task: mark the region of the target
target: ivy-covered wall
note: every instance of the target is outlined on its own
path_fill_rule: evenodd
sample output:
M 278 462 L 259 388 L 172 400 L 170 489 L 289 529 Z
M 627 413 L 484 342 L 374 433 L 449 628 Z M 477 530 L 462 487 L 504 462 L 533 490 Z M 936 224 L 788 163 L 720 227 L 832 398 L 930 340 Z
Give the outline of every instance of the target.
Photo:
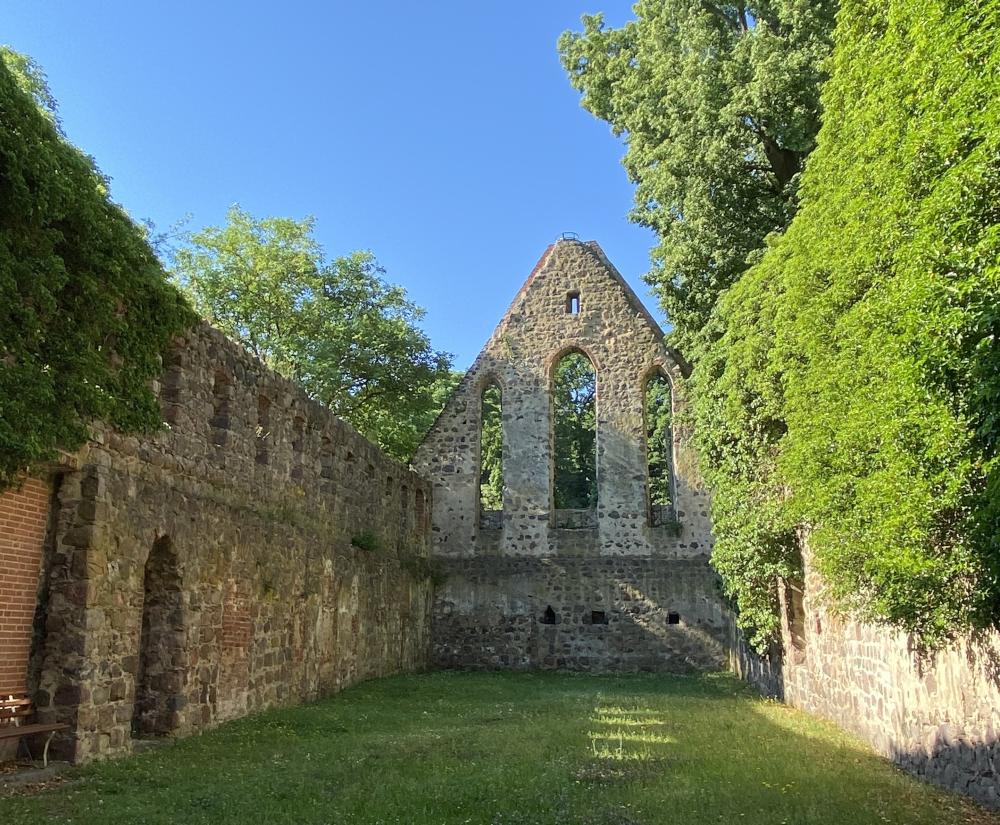
M 777 633 L 776 580 L 801 577 L 799 536 L 807 533 L 816 569 L 824 577 L 826 598 L 860 617 L 912 633 L 920 644 L 934 646 L 1000 619 L 1000 465 L 997 460 L 1000 400 L 1000 97 L 1000 4 L 994 0 L 844 0 L 839 13 L 831 78 L 823 90 L 824 124 L 803 175 L 801 208 L 785 235 L 773 239 L 762 261 L 726 294 L 712 320 L 717 343 L 697 365 L 692 381 L 702 467 L 714 491 L 715 564 L 739 605 L 741 624 L 760 649 Z
M 159 407 L 149 385 L 159 370 L 160 358 L 172 335 L 194 322 L 193 315 L 165 275 L 142 230 L 109 198 L 107 182 L 90 158 L 64 139 L 54 114 L 44 106 L 52 103 L 36 66 L 20 56 L 0 48 L 0 489 L 13 483 L 27 466 L 54 459 L 60 451 L 73 451 L 85 442 L 89 421 L 100 418 L 126 431 L 150 432 L 160 425 Z

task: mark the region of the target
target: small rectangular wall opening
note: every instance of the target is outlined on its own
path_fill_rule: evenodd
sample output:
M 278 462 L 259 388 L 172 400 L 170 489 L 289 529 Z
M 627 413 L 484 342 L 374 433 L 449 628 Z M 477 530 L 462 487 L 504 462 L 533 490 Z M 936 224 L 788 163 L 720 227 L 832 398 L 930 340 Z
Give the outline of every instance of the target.
M 557 619 L 556 614 L 550 604 L 546 608 L 540 620 L 541 624 L 553 625 L 557 623 Z
M 256 449 L 255 462 L 260 465 L 268 465 L 270 461 L 269 449 L 270 429 L 270 400 L 261 394 L 258 398 L 258 405 L 257 424 L 255 433 Z
M 566 300 L 566 314 L 577 315 L 580 313 L 581 304 L 579 291 L 572 291 L 568 293 Z
M 302 482 L 304 475 L 304 457 L 306 433 L 306 423 L 304 418 L 296 415 L 293 425 L 293 438 L 292 442 L 293 458 L 290 476 L 293 481 Z
M 675 611 L 669 611 L 667 615 L 667 621 L 668 625 L 676 625 L 680 624 L 681 619 L 679 613 Z
M 331 440 L 323 436 L 320 457 L 320 478 L 325 481 L 330 481 L 334 479 L 334 455 Z
M 800 580 L 784 580 L 781 600 L 785 615 L 784 619 L 788 638 L 791 644 L 793 662 L 798 663 L 804 660 L 804 656 L 807 644 L 805 631 L 806 625 L 804 603 L 804 583 Z
M 608 618 L 605 611 L 595 610 L 591 612 L 591 624 L 597 625 L 599 624 L 604 625 L 608 624 Z
M 224 447 L 228 442 L 230 426 L 231 406 L 231 400 L 233 392 L 232 382 L 226 372 L 220 369 L 216 371 L 213 380 L 213 402 L 212 417 L 210 421 L 212 443 L 218 447 Z

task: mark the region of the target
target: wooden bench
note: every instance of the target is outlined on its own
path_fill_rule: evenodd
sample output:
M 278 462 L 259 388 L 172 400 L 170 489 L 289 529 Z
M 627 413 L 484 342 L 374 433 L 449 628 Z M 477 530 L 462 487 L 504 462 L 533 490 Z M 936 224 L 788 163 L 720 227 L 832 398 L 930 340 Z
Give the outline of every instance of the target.
M 48 733 L 43 752 L 43 766 L 47 766 L 47 755 L 50 743 L 55 733 L 70 726 L 64 723 L 51 724 L 28 723 L 29 719 L 35 716 L 35 710 L 32 700 L 25 694 L 10 694 L 0 697 L 0 740 L 26 737 L 34 735 Z

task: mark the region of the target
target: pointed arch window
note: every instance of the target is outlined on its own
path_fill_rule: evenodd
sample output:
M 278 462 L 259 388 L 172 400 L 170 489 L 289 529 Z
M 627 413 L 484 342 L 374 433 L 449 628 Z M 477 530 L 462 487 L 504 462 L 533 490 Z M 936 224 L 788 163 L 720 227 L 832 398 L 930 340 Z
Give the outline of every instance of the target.
M 665 526 L 675 522 L 672 416 L 672 395 L 670 381 L 661 371 L 657 371 L 646 382 L 644 394 L 644 412 L 646 436 L 647 487 L 650 526 Z
M 591 527 L 596 525 L 596 511 L 598 495 L 597 476 L 597 457 L 596 372 L 590 359 L 581 352 L 572 350 L 555 363 L 552 376 L 553 478 L 552 498 L 555 527 Z
M 480 527 L 488 529 L 499 529 L 502 525 L 504 479 L 503 474 L 503 455 L 502 390 L 495 381 L 491 381 L 483 389 L 481 397 L 480 459 L 479 492 Z

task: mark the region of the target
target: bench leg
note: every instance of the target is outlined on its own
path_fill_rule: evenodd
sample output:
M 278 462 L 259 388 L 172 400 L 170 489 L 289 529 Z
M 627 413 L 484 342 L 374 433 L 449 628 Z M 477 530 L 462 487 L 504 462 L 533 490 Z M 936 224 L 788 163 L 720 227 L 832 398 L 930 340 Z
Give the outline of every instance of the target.
M 47 768 L 47 755 L 50 743 L 56 731 L 51 731 L 47 737 L 43 752 L 43 768 Z

